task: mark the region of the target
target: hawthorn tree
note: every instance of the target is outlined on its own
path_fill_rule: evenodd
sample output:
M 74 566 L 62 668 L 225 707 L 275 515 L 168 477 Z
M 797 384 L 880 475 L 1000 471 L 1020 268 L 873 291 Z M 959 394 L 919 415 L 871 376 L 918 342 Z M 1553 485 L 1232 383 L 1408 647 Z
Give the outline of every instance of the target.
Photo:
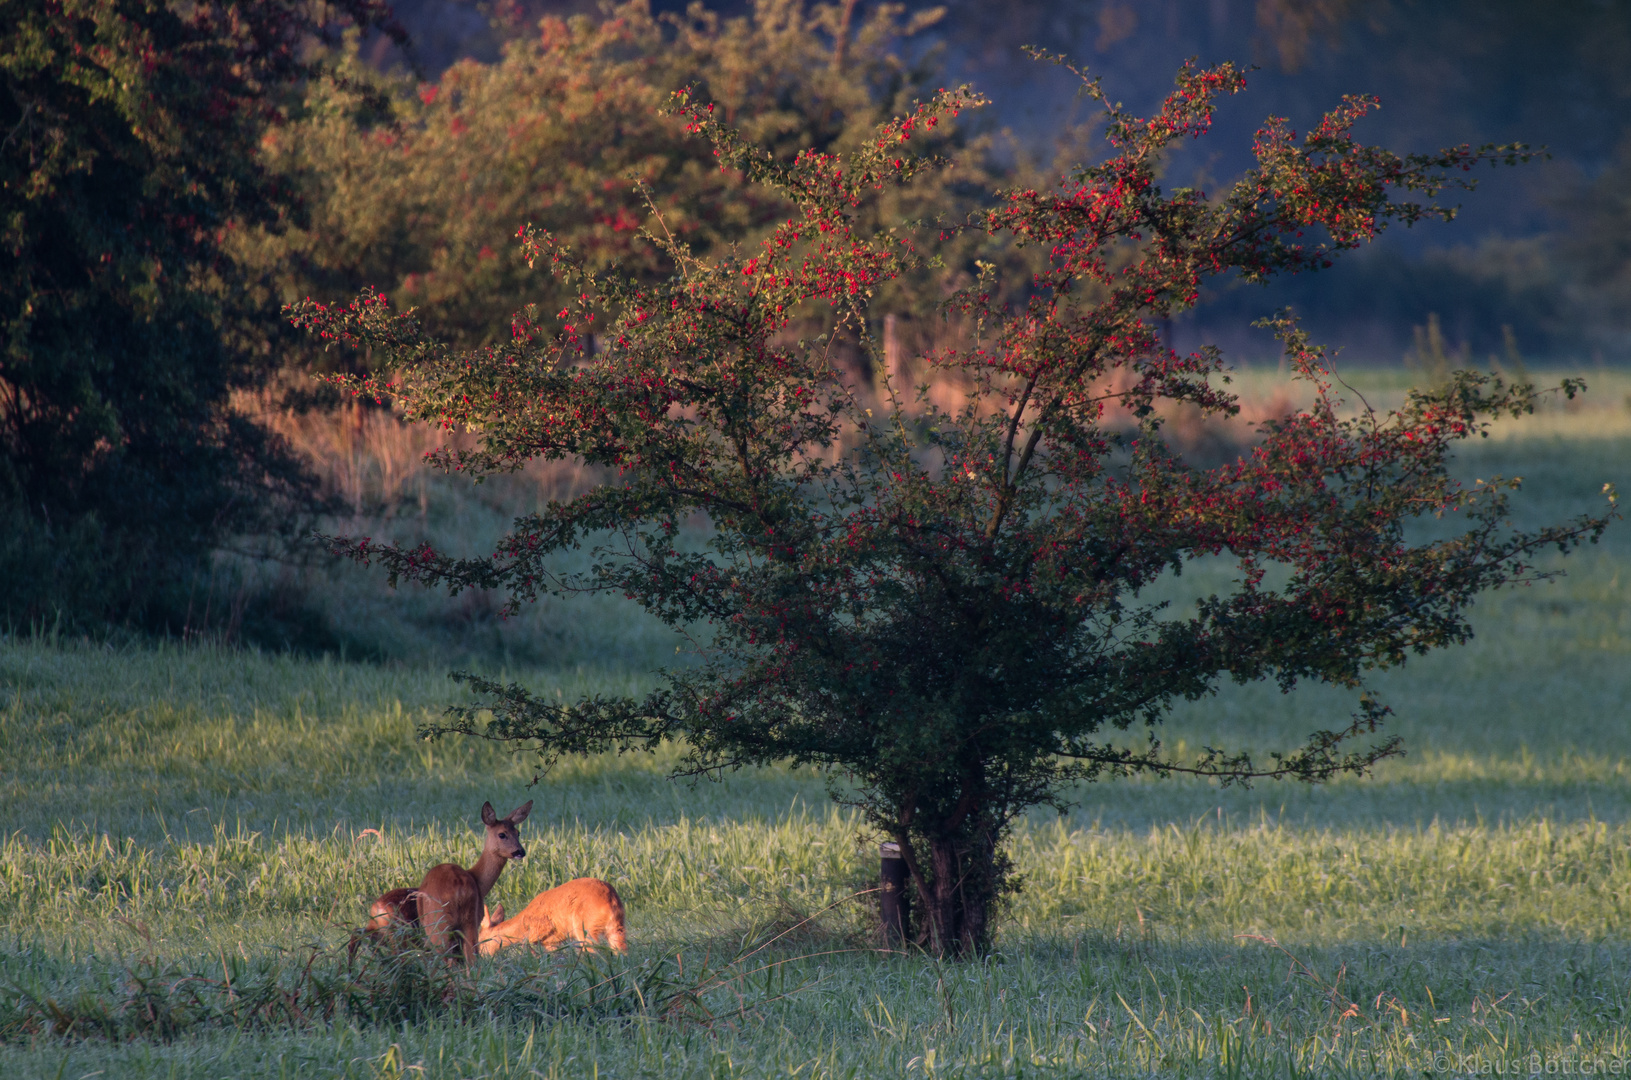
M 1066 176 L 1056 191 L 1012 190 L 966 225 L 1048 253 L 1023 305 L 999 305 L 989 271 L 945 306 L 980 327 L 977 339 L 924 358 L 934 373 L 915 389 L 881 374 L 873 392 L 830 363 L 829 339 L 788 340 L 789 312 L 812 301 L 830 306 L 836 323 L 868 344 L 882 284 L 927 260 L 950 227 L 862 227 L 869 200 L 936 164 L 911 154 L 911 144 L 977 99 L 952 91 L 881 127 L 860 150 L 780 160 L 728 129 L 709 105 L 682 94 L 674 107 L 733 170 L 781 193 L 796 209 L 757 250 L 699 258 L 659 229 L 649 236 L 677 269 L 657 286 L 581 269 L 545 235 L 523 229 L 523 251 L 572 284 L 579 300 L 552 320 L 531 309 L 515 316 L 511 341 L 472 353 L 448 348 L 372 293 L 343 308 L 303 303 L 292 317 L 324 337 L 382 349 L 398 365 L 396 377 L 350 380 L 353 391 L 398 400 L 408 417 L 479 433 L 476 449 L 438 453 L 441 465 L 480 477 L 541 457 L 574 457 L 615 469 L 618 480 L 519 520 L 491 557 L 456 559 L 429 547 L 329 538 L 334 550 L 424 585 L 507 590 L 511 609 L 548 589 L 621 592 L 675 627 L 696 628 L 700 663 L 666 672 L 664 687 L 645 698 L 553 702 L 512 685 L 461 676 L 481 698 L 427 733 L 466 732 L 557 756 L 679 742 L 688 774 L 781 760 L 821 769 L 838 797 L 901 846 L 924 917 L 921 941 L 939 951 L 967 954 L 988 946 L 993 905 L 1010 882 L 1001 844 L 1016 815 L 1037 804 L 1064 806 L 1077 782 L 1148 771 L 1238 781 L 1361 773 L 1399 745 L 1380 730 L 1388 710 L 1363 690 L 1366 674 L 1469 637 L 1468 608 L 1483 589 L 1544 577 L 1530 556 L 1599 537 L 1613 511 L 1526 533 L 1505 522 L 1514 480 L 1463 488 L 1446 471 L 1452 447 L 1500 415 L 1529 411 L 1538 391 L 1467 371 L 1385 415 L 1340 401 L 1328 361 L 1285 314 L 1272 323 L 1314 404 L 1263 426 L 1260 441 L 1233 462 L 1202 468 L 1176 457 L 1161 440 L 1159 409 L 1176 403 L 1217 415 L 1236 411 L 1216 348 L 1177 356 L 1151 327 L 1193 303 L 1204 279 L 1231 274 L 1249 281 L 1321 268 L 1393 223 L 1454 216 L 1436 197 L 1478 163 L 1526 159 L 1523 147 L 1456 148 L 1407 157 L 1356 142 L 1350 128 L 1375 102 L 1351 97 L 1302 137 L 1274 118 L 1257 133 L 1255 167 L 1216 196 L 1155 183 L 1167 147 L 1207 131 L 1217 100 L 1245 87 L 1239 70 L 1185 67 L 1158 114 L 1136 118 L 1105 100 L 1109 156 Z M 1357 692 L 1352 719 L 1264 760 L 1215 748 L 1191 759 L 1169 753 L 1153 735 L 1171 704 L 1213 693 L 1223 680 L 1323 681 Z M 1239 563 L 1237 587 L 1179 614 L 1140 596 L 1164 572 L 1219 554 Z M 1413 543 L 1406 526 L 1424 514 L 1460 518 L 1455 536 Z M 571 577 L 551 568 L 554 553 L 593 543 L 593 570 Z M 962 405 L 930 392 L 936 379 L 961 388 Z

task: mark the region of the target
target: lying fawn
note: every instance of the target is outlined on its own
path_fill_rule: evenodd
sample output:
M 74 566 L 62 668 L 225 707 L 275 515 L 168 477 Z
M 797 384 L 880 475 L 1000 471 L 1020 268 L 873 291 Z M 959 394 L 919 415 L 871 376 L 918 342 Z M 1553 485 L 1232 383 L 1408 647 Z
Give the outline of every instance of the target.
M 417 889 L 415 913 L 432 949 L 452 957 L 457 950 L 467 962 L 475 959 L 485 912 L 484 901 L 509 859 L 524 859 L 526 852 L 519 839 L 518 826 L 526 819 L 532 806 L 531 800 L 502 819 L 497 818 L 490 803 L 484 803 L 481 812 L 486 834 L 482 854 L 469 870 L 452 862 L 433 866 Z M 381 897 L 371 909 L 371 927 L 382 904 L 387 926 L 391 917 L 389 899 L 398 889 Z M 404 901 L 397 901 L 399 912 Z
M 482 955 L 492 955 L 502 948 L 522 944 L 534 944 L 552 950 L 569 943 L 603 941 L 615 951 L 626 952 L 625 922 L 623 905 L 615 889 L 607 882 L 592 878 L 578 878 L 536 895 L 530 903 L 514 917 L 506 920 L 500 914 L 481 935 L 479 948 Z

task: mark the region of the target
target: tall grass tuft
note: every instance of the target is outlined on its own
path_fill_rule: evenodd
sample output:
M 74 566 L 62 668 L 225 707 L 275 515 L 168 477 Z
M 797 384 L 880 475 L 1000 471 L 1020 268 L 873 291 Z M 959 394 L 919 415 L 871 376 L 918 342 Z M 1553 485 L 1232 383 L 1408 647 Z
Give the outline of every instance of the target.
M 632 959 L 590 945 L 554 951 L 511 949 L 499 961 L 460 966 L 426 947 L 422 933 L 411 930 L 376 939 L 357 933 L 340 948 L 317 942 L 299 948 L 264 951 L 252 957 L 222 950 L 216 962 L 188 963 L 165 957 L 146 925 L 123 920 L 141 939 L 140 956 L 115 967 L 82 968 L 51 979 L 7 979 L 0 994 L 0 1044 L 26 1042 L 42 1036 L 122 1042 L 133 1039 L 166 1041 L 208 1032 L 319 1031 L 335 1024 L 394 1027 L 432 1023 L 527 1025 L 568 1021 L 600 1023 L 633 1019 L 710 1024 L 737 1021 L 810 986 L 801 965 L 811 957 L 787 955 L 789 942 L 823 940 L 817 917 L 805 915 L 788 924 L 752 925 L 737 940 L 717 939 L 687 964 L 685 950 L 657 951 Z M 851 946 L 823 951 L 826 957 L 856 950 Z

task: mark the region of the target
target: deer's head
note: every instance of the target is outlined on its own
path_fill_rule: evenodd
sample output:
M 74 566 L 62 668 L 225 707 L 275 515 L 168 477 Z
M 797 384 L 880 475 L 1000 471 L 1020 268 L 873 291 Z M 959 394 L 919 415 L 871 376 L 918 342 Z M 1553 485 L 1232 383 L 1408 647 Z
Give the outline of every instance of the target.
M 533 804 L 529 801 L 501 819 L 497 817 L 490 802 L 484 802 L 481 813 L 486 832 L 483 854 L 495 856 L 503 861 L 525 859 L 526 851 L 519 838 L 519 826 L 529 814 Z

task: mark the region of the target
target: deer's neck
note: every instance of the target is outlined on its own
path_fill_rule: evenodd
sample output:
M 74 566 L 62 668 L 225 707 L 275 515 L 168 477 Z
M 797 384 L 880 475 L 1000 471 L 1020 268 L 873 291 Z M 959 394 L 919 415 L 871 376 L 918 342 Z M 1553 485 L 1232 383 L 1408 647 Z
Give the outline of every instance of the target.
M 494 853 L 484 851 L 475 864 L 470 868 L 470 872 L 476 879 L 482 898 L 486 897 L 500 875 L 506 863 L 505 859 Z

